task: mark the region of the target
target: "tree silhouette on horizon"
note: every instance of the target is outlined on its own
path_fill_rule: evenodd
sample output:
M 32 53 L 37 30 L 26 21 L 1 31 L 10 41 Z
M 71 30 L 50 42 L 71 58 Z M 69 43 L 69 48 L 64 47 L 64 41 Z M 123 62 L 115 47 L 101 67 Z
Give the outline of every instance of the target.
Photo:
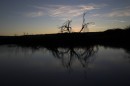
M 61 27 L 58 28 L 61 29 L 61 33 L 65 32 L 69 32 L 70 33 L 72 29 L 70 25 L 71 25 L 72 20 L 68 20 L 64 23 L 63 24 Z
M 85 31 L 85 28 L 88 29 L 88 25 L 93 24 L 95 23 L 93 22 L 91 22 L 85 23 L 85 16 L 87 12 L 84 12 L 83 15 L 83 20 L 82 27 L 80 31 L 80 33 L 84 31 L 83 30 Z

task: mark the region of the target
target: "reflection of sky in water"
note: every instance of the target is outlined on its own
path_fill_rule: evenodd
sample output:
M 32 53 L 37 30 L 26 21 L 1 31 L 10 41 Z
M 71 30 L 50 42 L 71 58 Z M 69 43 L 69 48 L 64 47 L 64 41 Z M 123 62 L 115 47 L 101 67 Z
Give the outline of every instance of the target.
M 128 84 L 130 79 L 130 65 L 129 60 L 127 57 L 130 55 L 124 51 L 126 50 L 121 49 L 105 48 L 100 46 L 97 52 L 93 55 L 88 58 L 88 60 L 92 60 L 86 65 L 88 66 L 83 67 L 80 61 L 80 59 L 75 56 L 73 58 L 72 62 L 71 67 L 67 69 L 62 63 L 62 59 L 53 56 L 52 51 L 45 48 L 41 48 L 36 50 L 35 49 L 27 48 L 14 47 L 0 46 L 0 70 L 1 68 L 0 74 L 0 78 L 1 82 L 6 84 L 7 85 L 12 85 L 10 84 L 17 85 L 35 85 L 35 86 L 39 84 L 44 85 L 71 85 L 69 86 L 78 85 L 89 85 L 87 84 L 94 85 L 102 85 L 106 83 L 109 85 L 114 85 L 112 84 L 121 85 Z

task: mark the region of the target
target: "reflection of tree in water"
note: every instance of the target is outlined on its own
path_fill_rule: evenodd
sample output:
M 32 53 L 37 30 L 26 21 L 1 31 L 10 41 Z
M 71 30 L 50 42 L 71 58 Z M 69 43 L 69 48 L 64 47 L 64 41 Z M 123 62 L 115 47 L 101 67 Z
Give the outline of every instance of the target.
M 83 67 L 88 66 L 88 62 L 89 64 L 92 60 L 93 62 L 93 58 L 90 57 L 92 56 L 97 52 L 98 48 L 99 47 L 92 47 L 90 46 L 86 48 L 79 48 L 75 50 L 77 54 L 78 59 L 82 65 Z
M 62 65 L 67 68 L 71 68 L 72 64 L 73 64 L 75 59 L 79 59 L 78 60 L 81 64 L 83 67 L 89 66 L 87 65 L 92 61 L 94 60 L 91 58 L 98 50 L 98 47 L 92 46 L 87 46 L 89 47 L 79 48 L 72 48 L 74 47 L 66 48 L 48 48 L 48 51 L 49 49 L 52 53 L 54 57 L 56 57 L 62 61 Z
M 127 56 L 125 56 L 129 61 L 130 63 L 130 48 L 125 48 L 125 52 L 127 53 Z
M 130 48 L 126 48 L 128 49 L 125 49 L 126 53 L 130 54 Z

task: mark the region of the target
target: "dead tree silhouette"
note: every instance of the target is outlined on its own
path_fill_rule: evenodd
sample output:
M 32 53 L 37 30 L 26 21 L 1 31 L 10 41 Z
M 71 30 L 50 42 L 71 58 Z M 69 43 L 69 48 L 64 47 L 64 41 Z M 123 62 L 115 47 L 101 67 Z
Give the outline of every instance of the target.
M 83 15 L 83 20 L 82 27 L 80 31 L 80 33 L 84 31 L 85 33 L 85 28 L 88 29 L 89 32 L 88 25 L 92 24 L 96 24 L 93 22 L 91 22 L 85 23 L 85 18 L 86 12 L 84 12 Z
M 69 32 L 70 33 L 72 29 L 70 26 L 72 21 L 73 20 L 68 20 L 60 27 L 58 28 L 62 30 L 60 31 L 61 33 L 65 32 Z

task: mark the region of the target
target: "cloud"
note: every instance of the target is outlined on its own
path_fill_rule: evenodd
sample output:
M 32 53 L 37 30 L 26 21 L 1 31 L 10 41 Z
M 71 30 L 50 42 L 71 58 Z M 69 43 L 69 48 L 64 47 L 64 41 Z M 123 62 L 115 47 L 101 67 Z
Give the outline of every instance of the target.
M 42 11 L 40 12 L 36 12 L 28 14 L 30 16 L 34 17 L 43 16 L 43 12 L 47 14 L 45 15 L 49 15 L 51 17 L 58 17 L 63 19 L 67 18 L 65 19 L 73 19 L 71 18 L 79 16 L 83 14 L 83 12 L 87 12 L 95 9 L 99 9 L 101 7 L 106 6 L 104 4 L 100 5 L 91 4 L 85 5 L 81 4 L 83 5 L 53 5 L 39 6 L 34 6 L 34 8 L 37 8 L 35 9 Z
M 37 11 L 39 12 L 31 12 L 25 13 L 25 16 L 30 17 L 39 17 L 44 15 L 45 14 L 41 11 Z
M 97 17 L 101 15 L 102 14 L 93 14 L 90 16 L 95 17 Z
M 130 6 L 126 6 L 128 7 L 119 8 L 115 8 L 110 11 L 106 13 L 106 12 L 101 14 L 101 13 L 92 14 L 91 17 L 130 17 Z M 124 21 L 118 21 L 121 22 L 126 22 Z
M 124 7 L 126 8 L 122 8 L 116 9 L 110 13 L 108 13 L 108 16 L 111 17 L 129 17 L 130 15 L 130 7 Z
M 83 5 L 75 6 L 66 6 L 62 5 L 62 6 L 57 7 L 59 8 L 54 9 L 50 9 L 49 12 L 50 16 L 55 17 L 65 17 L 70 18 L 75 17 L 80 15 L 85 11 L 89 11 L 95 9 L 93 6 L 87 6 Z
M 125 23 L 127 21 L 121 20 L 108 20 L 106 21 L 114 22 L 118 22 Z
M 34 10 L 33 12 L 29 12 L 25 13 L 25 16 L 30 17 L 39 17 L 44 16 L 46 15 L 51 17 L 56 18 L 63 20 L 70 19 L 74 18 L 83 14 L 83 12 L 87 12 L 90 13 L 88 12 L 96 9 L 99 9 L 105 6 L 108 6 L 105 4 L 97 4 L 99 5 L 91 3 L 90 4 L 86 4 L 74 5 L 51 5 L 37 6 L 32 6 Z M 97 16 L 96 14 L 95 16 Z

